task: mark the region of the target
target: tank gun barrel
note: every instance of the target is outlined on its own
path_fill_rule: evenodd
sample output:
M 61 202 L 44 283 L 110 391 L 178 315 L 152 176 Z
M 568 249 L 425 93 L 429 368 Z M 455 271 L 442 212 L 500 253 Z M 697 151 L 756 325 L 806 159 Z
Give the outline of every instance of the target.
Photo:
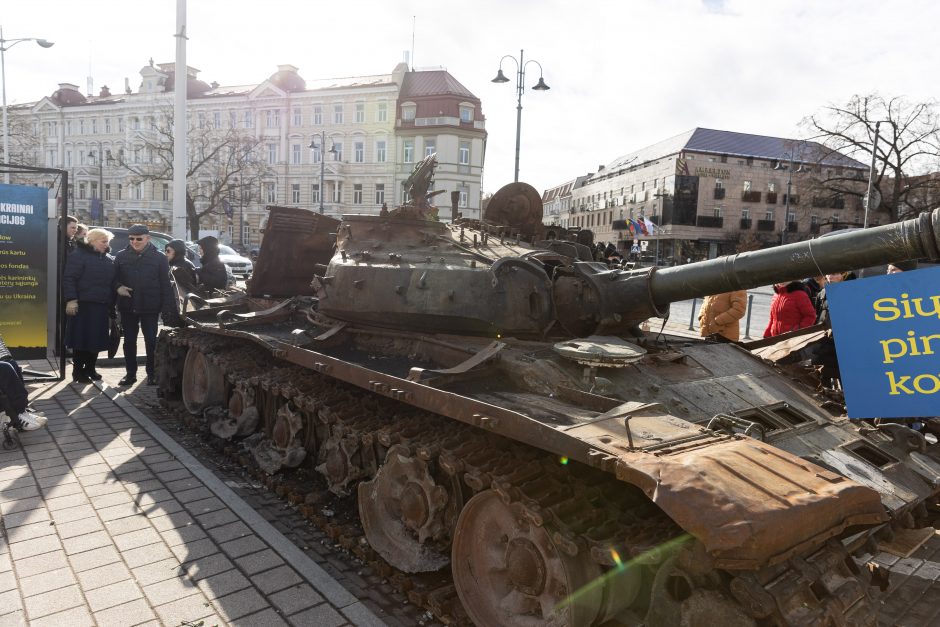
M 669 303 L 731 291 L 752 288 L 819 275 L 908 260 L 926 258 L 932 261 L 940 260 L 940 208 L 906 221 L 789 244 L 758 251 L 750 251 L 687 265 L 660 269 L 652 274 L 650 288 L 653 300 L 659 308 L 666 308 Z

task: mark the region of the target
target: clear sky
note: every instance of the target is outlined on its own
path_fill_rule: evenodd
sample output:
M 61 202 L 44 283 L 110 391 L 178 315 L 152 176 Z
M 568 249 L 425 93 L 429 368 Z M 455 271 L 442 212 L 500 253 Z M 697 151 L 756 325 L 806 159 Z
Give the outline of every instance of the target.
M 225 85 L 258 83 L 274 73 L 278 64 L 294 64 L 306 79 L 388 73 L 411 48 L 413 31 L 415 68 L 445 68 L 481 99 L 489 135 L 483 183 L 485 191 L 493 192 L 513 178 L 516 120 L 515 63 L 507 58 L 502 66 L 511 83 L 491 83 L 503 54 L 539 61 L 550 92 L 529 91 L 539 78 L 539 66 L 528 64 L 523 105 L 520 179 L 542 190 L 587 173 L 625 153 L 696 127 L 791 137 L 799 136 L 798 121 L 829 103 L 845 103 L 852 94 L 877 91 L 886 96 L 903 95 L 918 101 L 935 97 L 940 63 L 936 33 L 940 20 L 940 2 L 933 0 L 524 0 L 313 0 L 188 0 L 188 64 L 201 70 L 200 79 Z M 31 0 L 27 2 L 5 1 L 0 17 L 5 38 L 40 37 L 56 42 L 50 50 L 25 41 L 6 52 L 7 103 L 30 102 L 52 93 L 60 82 L 76 83 L 84 93 L 89 75 L 94 78 L 95 94 L 103 83 L 120 93 L 126 76 L 137 90 L 140 70 L 152 58 L 157 63 L 174 61 L 176 0 Z

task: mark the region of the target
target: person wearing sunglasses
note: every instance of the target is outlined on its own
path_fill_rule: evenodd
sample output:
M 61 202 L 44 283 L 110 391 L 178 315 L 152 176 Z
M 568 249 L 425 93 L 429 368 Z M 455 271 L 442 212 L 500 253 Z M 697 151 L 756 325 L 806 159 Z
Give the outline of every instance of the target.
M 146 371 L 148 385 L 155 385 L 154 354 L 159 314 L 163 314 L 169 319 L 177 314 L 176 299 L 170 283 L 168 260 L 151 242 L 148 228 L 141 224 L 134 224 L 128 230 L 129 246 L 116 254 L 115 263 L 117 270 L 117 305 L 121 316 L 126 374 L 118 384 L 122 386 L 132 385 L 136 381 L 137 367 L 137 339 L 139 331 L 143 332 L 146 351 Z

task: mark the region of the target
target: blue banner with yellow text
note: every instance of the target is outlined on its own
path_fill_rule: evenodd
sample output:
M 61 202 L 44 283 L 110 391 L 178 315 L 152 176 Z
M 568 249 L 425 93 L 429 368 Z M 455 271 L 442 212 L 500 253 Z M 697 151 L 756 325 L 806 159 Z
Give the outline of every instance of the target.
M 48 312 L 46 300 L 47 289 L 48 227 L 48 190 L 43 187 L 0 184 L 0 334 L 15 357 L 19 359 L 46 358 Z
M 940 414 L 940 266 L 828 285 L 826 289 L 846 403 L 850 418 L 877 418 L 929 417 Z

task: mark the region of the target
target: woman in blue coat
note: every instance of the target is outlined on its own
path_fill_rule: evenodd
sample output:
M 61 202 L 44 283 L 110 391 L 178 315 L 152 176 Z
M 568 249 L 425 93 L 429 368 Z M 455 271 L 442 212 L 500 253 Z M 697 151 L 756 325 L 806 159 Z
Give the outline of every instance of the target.
M 95 369 L 98 353 L 109 348 L 109 317 L 114 304 L 114 285 L 116 270 L 113 257 L 109 254 L 109 244 L 113 236 L 111 232 L 103 229 L 92 229 L 87 234 L 84 241 L 77 242 L 75 251 L 67 260 L 63 284 L 63 292 L 66 303 L 66 313 L 70 318 L 66 334 L 66 345 L 73 350 L 73 382 L 84 383 L 102 379 Z

